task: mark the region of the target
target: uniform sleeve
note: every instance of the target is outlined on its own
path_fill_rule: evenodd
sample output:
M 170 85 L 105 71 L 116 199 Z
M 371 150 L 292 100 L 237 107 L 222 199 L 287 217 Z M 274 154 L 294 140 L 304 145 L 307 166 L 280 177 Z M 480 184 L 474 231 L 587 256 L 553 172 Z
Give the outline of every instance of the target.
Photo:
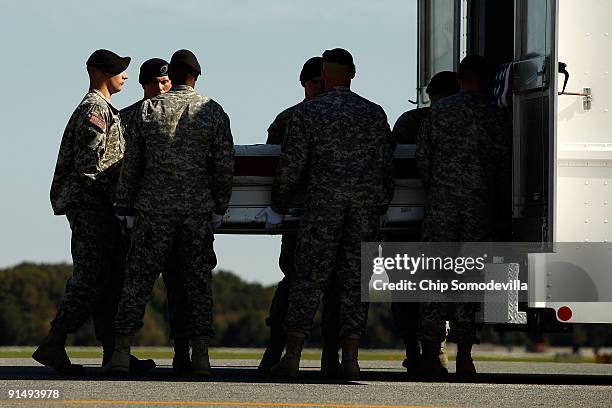
M 431 125 L 433 113 L 425 118 L 417 134 L 417 138 L 415 158 L 418 172 L 424 187 L 426 191 L 428 191 L 431 183 L 431 174 L 430 170 L 431 162 L 431 133 L 432 129 Z
M 142 114 L 138 114 L 131 122 L 130 127 L 130 134 L 126 142 L 126 147 L 120 175 L 117 187 L 116 198 L 116 204 L 118 207 L 133 208 L 137 196 L 140 189 L 142 178 L 144 174 L 146 163 L 146 144 L 142 127 Z
M 268 135 L 267 139 L 266 144 L 275 144 L 279 145 L 282 144 L 283 138 L 286 130 L 285 123 L 281 123 L 280 115 L 275 118 L 275 119 L 269 127 L 267 131 Z
M 233 178 L 234 154 L 234 147 L 229 118 L 225 112 L 221 109 L 221 118 L 211 148 L 209 166 L 210 175 L 209 179 L 211 184 L 211 192 L 215 207 L 215 212 L 220 215 L 226 212 L 231 197 Z
M 296 191 L 298 187 L 302 182 L 305 176 L 309 157 L 310 140 L 309 131 L 310 128 L 301 111 L 297 110 L 288 123 L 285 138 L 282 144 L 276 176 L 272 188 L 272 208 L 276 213 L 286 214 L 291 204 Z
M 90 180 L 99 180 L 102 176 L 102 170 L 101 162 L 106 146 L 108 126 L 110 119 L 107 112 L 101 107 L 97 105 L 90 105 L 82 107 L 84 110 L 80 116 L 75 133 L 74 158 L 76 170 L 80 176 Z

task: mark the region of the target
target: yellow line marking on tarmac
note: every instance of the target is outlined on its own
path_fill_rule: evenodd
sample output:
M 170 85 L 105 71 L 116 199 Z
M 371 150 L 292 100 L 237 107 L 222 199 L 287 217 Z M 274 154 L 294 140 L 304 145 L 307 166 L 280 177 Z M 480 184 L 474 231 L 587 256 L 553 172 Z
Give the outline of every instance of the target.
M 47 399 L 29 400 L 22 400 L 13 399 L 9 400 L 0 400 L 0 404 L 5 403 L 28 404 L 58 404 L 81 405 L 92 405 L 96 404 L 103 405 L 184 405 L 207 406 L 220 406 L 257 407 L 310 407 L 333 408 L 436 408 L 431 406 L 426 407 L 422 406 L 390 405 L 350 404 L 310 403 L 267 403 L 263 402 L 201 401 L 141 401 L 119 400 L 51 400 Z

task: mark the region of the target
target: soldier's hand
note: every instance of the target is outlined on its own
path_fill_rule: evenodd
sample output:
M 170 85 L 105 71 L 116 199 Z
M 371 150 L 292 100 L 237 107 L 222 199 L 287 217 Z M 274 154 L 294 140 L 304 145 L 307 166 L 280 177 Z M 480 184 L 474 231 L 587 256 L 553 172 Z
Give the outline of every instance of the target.
M 215 230 L 220 227 L 223 221 L 223 215 L 220 215 L 213 212 L 211 221 L 210 223 L 213 230 Z
M 282 224 L 283 219 L 284 215 L 277 213 L 269 206 L 260 211 L 255 217 L 256 220 L 260 220 L 265 216 L 266 221 L 265 228 L 268 229 L 274 229 L 279 228 Z

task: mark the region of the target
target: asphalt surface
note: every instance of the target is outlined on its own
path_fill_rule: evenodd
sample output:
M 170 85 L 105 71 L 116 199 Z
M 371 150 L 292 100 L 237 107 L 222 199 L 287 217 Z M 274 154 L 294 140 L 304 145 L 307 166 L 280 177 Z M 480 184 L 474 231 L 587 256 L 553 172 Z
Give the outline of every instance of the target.
M 316 407 L 395 406 L 482 407 L 612 407 L 612 365 L 557 363 L 523 363 L 477 362 L 479 382 L 467 384 L 455 382 L 452 375 L 448 383 L 408 382 L 397 361 L 366 361 L 362 363 L 362 380 L 353 382 L 324 381 L 318 375 L 318 366 L 316 361 L 303 361 L 301 378 L 295 383 L 269 379 L 258 374 L 255 369 L 258 362 L 254 360 L 212 360 L 214 378 L 203 380 L 188 378 L 176 378 L 172 373 L 170 360 L 157 360 L 158 368 L 144 376 L 120 378 L 103 376 L 97 360 L 76 360 L 86 364 L 86 377 L 62 377 L 28 359 L 0 359 L 0 406 L 82 406 L 86 407 L 181 406 L 205 406 Z M 43 390 L 60 390 L 61 400 L 8 400 L 8 390 Z M 454 366 L 451 362 L 450 371 L 454 373 Z

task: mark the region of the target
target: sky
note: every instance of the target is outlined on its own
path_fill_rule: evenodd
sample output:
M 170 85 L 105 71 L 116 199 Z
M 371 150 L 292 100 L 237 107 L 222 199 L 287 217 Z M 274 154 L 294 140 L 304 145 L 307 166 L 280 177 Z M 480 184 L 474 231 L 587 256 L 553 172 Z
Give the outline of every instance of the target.
M 384 107 L 391 126 L 401 113 L 412 108 L 407 100 L 415 98 L 417 58 L 416 0 L 367 1 L 363 0 L 178 0 L 172 1 L 144 0 L 89 2 L 74 0 L 39 1 L 25 0 L 0 0 L 0 88 L 4 94 L 0 104 L 0 268 L 24 262 L 70 262 L 70 231 L 65 217 L 53 216 L 49 200 L 49 190 L 61 138 L 65 124 L 89 87 L 84 63 L 94 49 L 103 48 L 132 57 L 128 80 L 122 92 L 112 97 L 112 103 L 120 109 L 142 98 L 142 89 L 137 81 L 140 64 L 149 58 L 158 57 L 168 60 L 174 51 L 184 48 L 193 50 L 204 71 L 195 89 L 220 103 L 229 116 L 235 144 L 263 143 L 266 138 L 266 129 L 279 112 L 303 99 L 303 90 L 298 81 L 299 72 L 305 60 L 333 47 L 347 48 L 353 55 L 357 70 L 352 90 Z M 215 246 L 219 268 L 233 271 L 248 281 L 272 284 L 282 277 L 278 267 L 280 237 L 216 235 Z

